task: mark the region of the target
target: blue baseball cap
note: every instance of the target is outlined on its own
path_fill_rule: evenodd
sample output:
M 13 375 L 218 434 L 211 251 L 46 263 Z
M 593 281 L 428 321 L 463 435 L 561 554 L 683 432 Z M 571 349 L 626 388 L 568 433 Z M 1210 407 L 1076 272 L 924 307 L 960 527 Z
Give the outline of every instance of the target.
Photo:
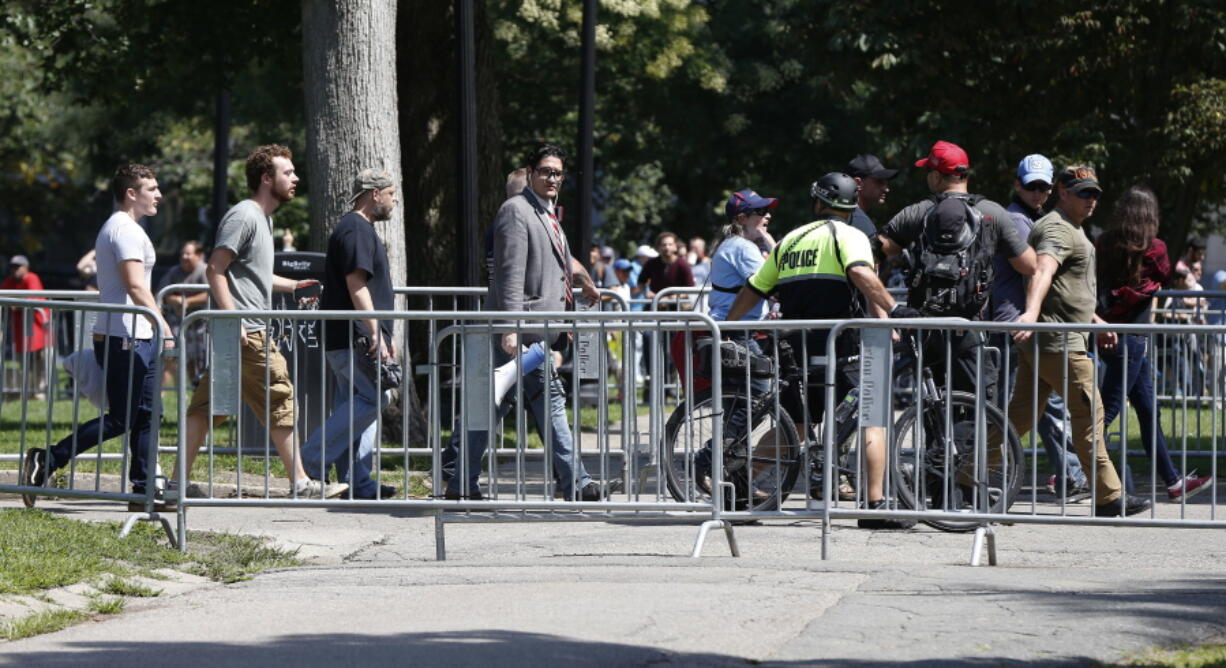
M 630 270 L 632 265 L 630 261 L 624 258 L 620 258 L 615 260 L 612 266 L 616 270 Z
M 735 218 L 736 215 L 750 210 L 763 208 L 772 209 L 778 205 L 778 198 L 764 198 L 751 189 L 745 189 L 733 193 L 727 201 L 725 209 L 726 214 L 729 219 Z
M 1054 184 L 1054 167 L 1048 158 L 1040 154 L 1033 154 L 1025 157 L 1020 162 L 1017 169 L 1017 177 L 1023 185 L 1036 181 L 1042 181 L 1049 184 Z

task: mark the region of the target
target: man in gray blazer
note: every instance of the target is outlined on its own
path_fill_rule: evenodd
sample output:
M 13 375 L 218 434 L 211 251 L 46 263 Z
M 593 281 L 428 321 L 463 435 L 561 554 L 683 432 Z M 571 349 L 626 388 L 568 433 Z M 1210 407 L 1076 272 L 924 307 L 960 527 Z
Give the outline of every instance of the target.
M 528 162 L 528 187 L 502 204 L 492 226 L 492 275 L 487 310 L 513 312 L 552 312 L 573 310 L 573 287 L 580 287 L 586 299 L 600 298 L 587 272 L 571 255 L 554 206 L 563 179 L 565 155 L 558 146 L 546 143 L 535 148 Z M 565 390 L 560 379 L 543 365 L 523 377 L 523 394 L 543 440 L 547 440 L 543 426 L 549 422 L 548 437 L 555 478 L 563 498 L 596 502 L 605 496 L 604 485 L 593 480 L 574 451 L 574 443 L 565 412 Z M 445 494 L 445 499 L 483 499 L 478 480 L 489 434 L 483 431 L 469 431 L 467 440 L 466 477 L 452 471 L 459 461 L 460 443 L 456 431 L 443 455 L 443 468 L 451 474 Z M 503 335 L 492 360 L 496 366 L 512 359 L 521 346 L 543 341 L 543 335 L 527 334 L 521 342 L 516 332 Z M 546 346 L 556 343 L 557 335 L 551 334 Z

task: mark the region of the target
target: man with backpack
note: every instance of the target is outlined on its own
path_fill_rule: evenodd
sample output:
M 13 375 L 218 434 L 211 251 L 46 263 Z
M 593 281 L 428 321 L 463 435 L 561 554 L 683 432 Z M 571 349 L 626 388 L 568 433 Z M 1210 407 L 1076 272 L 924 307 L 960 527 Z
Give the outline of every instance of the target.
M 970 164 L 966 151 L 951 142 L 937 141 L 927 157 L 919 159 L 914 166 L 924 168 L 931 196 L 903 209 L 884 226 L 877 238 L 883 253 L 891 259 L 908 247 L 914 262 L 908 278 L 908 305 L 927 317 L 961 317 L 972 320 L 981 320 L 993 283 L 993 255 L 1001 252 L 1013 269 L 1024 276 L 1035 273 L 1036 254 L 1017 233 L 1006 210 L 995 202 L 968 192 Z M 954 390 L 976 392 L 976 372 L 981 370 L 984 392 L 988 401 L 994 401 L 999 352 L 985 348 L 981 333 L 969 331 L 948 332 L 951 355 L 952 378 L 948 379 Z M 945 365 L 932 363 L 944 357 L 945 337 L 936 335 L 925 338 L 924 351 L 937 383 L 945 384 Z

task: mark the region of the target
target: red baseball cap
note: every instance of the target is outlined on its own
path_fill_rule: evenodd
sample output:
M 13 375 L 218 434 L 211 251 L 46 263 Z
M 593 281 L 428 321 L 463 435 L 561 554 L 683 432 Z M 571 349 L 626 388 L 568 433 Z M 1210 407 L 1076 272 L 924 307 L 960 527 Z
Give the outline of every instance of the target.
M 922 167 L 935 170 L 943 174 L 949 175 L 961 171 L 970 170 L 969 159 L 965 151 L 955 144 L 944 141 L 937 141 L 932 147 L 928 156 L 915 162 L 915 167 Z

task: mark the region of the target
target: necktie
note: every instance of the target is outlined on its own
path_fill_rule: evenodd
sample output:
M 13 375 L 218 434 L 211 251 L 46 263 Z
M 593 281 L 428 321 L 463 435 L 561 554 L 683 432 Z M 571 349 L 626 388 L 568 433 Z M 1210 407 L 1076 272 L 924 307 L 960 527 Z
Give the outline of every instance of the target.
M 558 223 L 557 217 L 552 210 L 549 214 L 553 234 L 553 241 L 556 250 L 563 265 L 565 281 L 565 297 L 568 307 L 573 305 L 573 278 L 572 271 L 565 245 L 564 235 Z

